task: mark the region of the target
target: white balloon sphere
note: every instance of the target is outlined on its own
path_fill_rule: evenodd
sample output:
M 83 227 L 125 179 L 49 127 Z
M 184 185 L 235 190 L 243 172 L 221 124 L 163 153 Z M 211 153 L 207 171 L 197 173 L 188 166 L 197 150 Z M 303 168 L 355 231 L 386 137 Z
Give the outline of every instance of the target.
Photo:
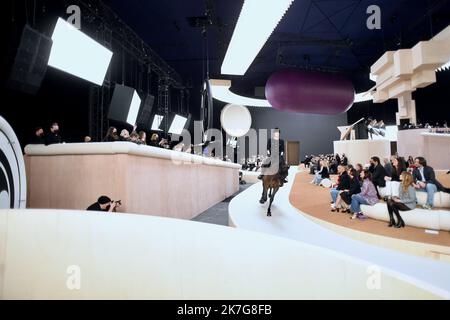
M 241 105 L 231 104 L 227 104 L 223 109 L 221 113 L 221 124 L 223 128 L 227 134 L 233 137 L 241 137 L 247 134 L 251 127 L 252 122 L 252 118 L 250 113 L 247 107 Z

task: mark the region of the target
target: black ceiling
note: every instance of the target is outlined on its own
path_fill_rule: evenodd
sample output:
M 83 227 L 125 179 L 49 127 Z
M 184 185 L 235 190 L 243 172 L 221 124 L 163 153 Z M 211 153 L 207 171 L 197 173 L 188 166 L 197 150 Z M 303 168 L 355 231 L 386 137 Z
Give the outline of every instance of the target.
M 450 23 L 450 0 L 294 0 L 293 4 L 244 77 L 233 77 L 235 88 L 243 93 L 253 93 L 254 86 L 264 85 L 269 75 L 280 68 L 293 67 L 343 73 L 353 80 L 357 91 L 368 89 L 372 84 L 368 79 L 369 68 L 385 51 L 411 47 L 420 40 L 427 40 L 440 31 Z M 205 72 L 203 67 L 206 55 L 201 29 L 190 24 L 188 17 L 203 16 L 208 9 L 214 25 L 208 28 L 208 43 L 211 77 L 220 77 L 220 68 L 244 0 L 168 0 L 164 1 L 132 0 L 111 0 L 106 2 L 157 52 L 182 75 L 185 80 L 197 85 L 202 82 Z M 365 26 L 369 16 L 366 12 L 369 5 L 380 5 L 382 17 L 382 30 L 370 30 Z

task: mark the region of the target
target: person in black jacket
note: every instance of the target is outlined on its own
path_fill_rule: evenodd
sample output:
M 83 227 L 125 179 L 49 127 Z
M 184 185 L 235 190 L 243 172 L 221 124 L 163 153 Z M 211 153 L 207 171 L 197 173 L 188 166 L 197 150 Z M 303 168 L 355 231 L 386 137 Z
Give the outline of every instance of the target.
M 112 142 L 119 141 L 119 137 L 118 133 L 117 128 L 113 127 L 110 127 L 107 132 L 107 134 L 103 140 L 103 142 Z
M 332 209 L 334 209 L 337 198 L 340 192 L 344 190 L 349 190 L 350 188 L 350 178 L 348 174 L 347 173 L 347 167 L 342 165 L 341 165 L 339 166 L 338 167 L 338 174 L 339 172 L 338 182 L 336 186 L 330 190 L 330 192 L 332 200 Z
M 427 202 L 423 206 L 424 209 L 432 209 L 434 204 L 434 194 L 439 191 L 450 193 L 450 189 L 443 186 L 436 178 L 435 173 L 433 168 L 427 165 L 427 161 L 422 157 L 417 157 L 415 160 L 415 164 L 416 168 L 413 172 L 413 177 L 415 182 L 414 186 L 417 191 L 427 192 Z
M 60 135 L 59 134 L 59 126 L 56 122 L 52 124 L 50 128 L 50 132 L 46 135 L 45 140 L 45 144 L 47 145 L 58 144 L 62 143 L 62 139 Z
M 272 163 L 278 163 L 279 171 L 277 172 L 281 173 L 286 165 L 285 160 L 285 144 L 284 140 L 280 138 L 281 132 L 279 128 L 275 128 L 272 135 L 272 138 L 268 140 L 267 145 L 267 152 L 270 159 L 264 164 L 267 168 L 269 160 Z M 265 173 L 262 173 L 257 179 L 262 179 Z M 277 154 L 272 154 L 272 151 L 277 152 L 278 150 Z M 285 178 L 284 183 L 288 182 Z
M 45 144 L 45 136 L 44 131 L 42 127 L 38 127 L 35 129 L 35 133 L 33 138 L 31 142 L 31 144 Z
M 385 178 L 387 175 L 385 168 L 381 165 L 379 157 L 376 157 L 376 156 L 371 158 L 370 163 L 371 163 L 370 170 L 372 174 L 372 181 L 375 186 L 377 190 L 378 197 L 379 195 L 378 187 L 380 187 L 385 188 L 386 184 Z
M 345 207 L 347 211 L 347 213 L 350 213 L 349 205 L 351 204 L 352 200 L 352 195 L 361 193 L 361 184 L 359 179 L 359 175 L 356 169 L 353 168 L 348 170 L 348 175 L 350 179 L 350 185 L 349 189 L 342 190 L 337 197 L 335 207 L 330 211 L 335 212 L 335 211 L 339 212 L 340 208 L 344 208 Z M 347 205 L 345 206 L 341 205 L 343 201 Z

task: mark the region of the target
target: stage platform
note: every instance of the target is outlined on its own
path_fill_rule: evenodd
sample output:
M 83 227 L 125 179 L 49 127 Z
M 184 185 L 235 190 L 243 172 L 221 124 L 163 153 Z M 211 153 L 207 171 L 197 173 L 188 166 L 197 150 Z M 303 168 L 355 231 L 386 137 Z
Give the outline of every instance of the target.
M 236 164 L 190 154 L 135 144 L 130 142 L 114 142 L 110 143 L 89 143 L 63 144 L 47 146 L 39 145 L 30 145 L 25 148 L 26 154 L 25 158 L 27 181 L 27 208 L 37 209 L 46 208 L 55 209 L 84 210 L 102 195 L 106 195 L 113 199 L 122 201 L 121 212 L 162 216 L 184 219 L 191 219 L 218 203 L 235 194 L 239 189 L 239 170 L 241 166 Z

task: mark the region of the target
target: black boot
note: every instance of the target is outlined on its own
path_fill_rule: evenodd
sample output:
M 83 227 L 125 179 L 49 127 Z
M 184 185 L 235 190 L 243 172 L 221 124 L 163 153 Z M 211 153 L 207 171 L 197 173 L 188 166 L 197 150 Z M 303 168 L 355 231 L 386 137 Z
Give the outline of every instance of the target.
M 391 212 L 389 212 L 389 216 L 390 220 L 388 227 L 394 227 L 392 226 L 396 225 L 393 215 L 393 213 Z
M 395 215 L 396 213 L 397 221 L 397 225 L 396 223 L 395 228 L 401 228 L 405 227 L 405 224 L 399 213 L 396 212 Z

